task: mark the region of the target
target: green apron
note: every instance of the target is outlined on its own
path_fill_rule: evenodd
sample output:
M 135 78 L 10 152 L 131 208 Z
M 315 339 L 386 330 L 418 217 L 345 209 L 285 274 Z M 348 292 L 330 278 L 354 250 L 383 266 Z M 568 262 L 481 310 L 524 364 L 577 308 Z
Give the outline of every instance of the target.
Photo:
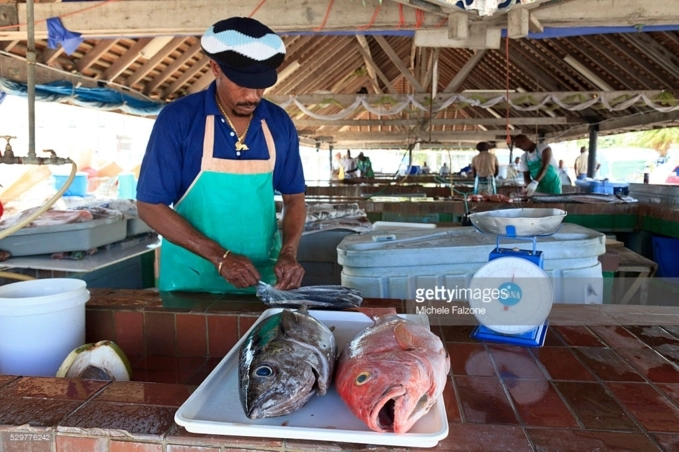
M 536 191 L 548 194 L 561 194 L 561 179 L 554 165 L 548 164 L 546 173 L 538 185 Z M 536 161 L 530 162 L 526 162 L 528 167 L 531 178 L 535 179 L 538 175 L 542 167 L 542 156 L 537 149 L 535 150 L 539 157 Z
M 273 183 L 273 170 L 276 158 L 276 150 L 272 135 L 265 121 L 261 122 L 269 153 L 269 160 L 234 160 L 214 158 L 214 115 L 206 117 L 206 122 L 201 169 L 185 194 L 174 207 L 175 211 L 184 218 L 196 229 L 228 250 L 249 257 L 259 272 L 263 281 L 273 284 L 277 281 L 273 270 L 281 245 L 276 219 Z M 237 289 L 218 274 L 214 265 L 207 260 L 166 240 L 162 241 L 160 258 L 159 291 L 195 291 L 215 293 L 254 293 L 255 288 Z

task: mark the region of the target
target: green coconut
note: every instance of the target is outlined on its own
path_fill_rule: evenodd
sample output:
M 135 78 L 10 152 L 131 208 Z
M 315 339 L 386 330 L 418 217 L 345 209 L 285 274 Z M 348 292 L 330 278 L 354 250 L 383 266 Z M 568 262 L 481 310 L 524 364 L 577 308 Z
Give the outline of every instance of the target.
M 76 378 L 100 380 L 130 381 L 132 374 L 131 366 L 125 354 L 119 346 L 111 341 L 106 340 L 95 343 L 91 343 L 83 345 L 75 349 L 68 355 L 59 368 L 55 377 Z

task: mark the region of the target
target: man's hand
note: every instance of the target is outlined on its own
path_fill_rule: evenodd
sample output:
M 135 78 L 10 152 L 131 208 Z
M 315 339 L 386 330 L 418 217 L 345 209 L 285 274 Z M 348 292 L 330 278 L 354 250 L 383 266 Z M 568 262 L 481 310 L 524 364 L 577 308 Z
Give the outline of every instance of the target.
M 528 185 L 525 190 L 525 192 L 528 197 L 532 196 L 535 192 L 537 188 L 539 183 L 537 181 L 533 180 Z
M 245 256 L 233 253 L 229 253 L 227 257 L 222 260 L 220 276 L 224 278 L 236 288 L 244 288 L 253 286 L 257 284 L 261 278 L 259 273 L 250 260 Z
M 299 288 L 301 284 L 304 274 L 304 269 L 296 260 L 295 256 L 285 253 L 281 253 L 275 266 L 274 271 L 277 278 L 277 283 L 274 287 L 281 290 L 290 290 Z

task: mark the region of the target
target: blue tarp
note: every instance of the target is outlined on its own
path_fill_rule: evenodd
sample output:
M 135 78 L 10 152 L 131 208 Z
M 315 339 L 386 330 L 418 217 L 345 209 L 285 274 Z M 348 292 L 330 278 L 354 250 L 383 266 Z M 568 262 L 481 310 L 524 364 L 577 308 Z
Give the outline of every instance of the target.
M 66 81 L 59 81 L 35 86 L 36 99 L 41 101 L 62 102 L 66 101 L 75 105 L 109 111 L 118 110 L 128 113 L 143 116 L 156 116 L 165 104 L 157 102 L 142 100 L 108 88 L 93 88 L 77 87 Z M 16 82 L 0 77 L 0 92 L 5 91 L 6 93 L 25 97 L 27 96 L 27 84 Z

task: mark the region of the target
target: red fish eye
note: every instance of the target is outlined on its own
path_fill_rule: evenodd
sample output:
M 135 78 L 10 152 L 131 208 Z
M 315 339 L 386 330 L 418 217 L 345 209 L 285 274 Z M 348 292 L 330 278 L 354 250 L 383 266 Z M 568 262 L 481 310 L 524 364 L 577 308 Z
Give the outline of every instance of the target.
M 257 368 L 256 367 L 254 374 L 259 377 L 267 377 L 273 375 L 273 369 L 268 366 L 264 365 Z
M 370 380 L 371 374 L 370 372 L 363 372 L 357 376 L 355 381 L 356 385 L 362 385 L 368 381 Z

